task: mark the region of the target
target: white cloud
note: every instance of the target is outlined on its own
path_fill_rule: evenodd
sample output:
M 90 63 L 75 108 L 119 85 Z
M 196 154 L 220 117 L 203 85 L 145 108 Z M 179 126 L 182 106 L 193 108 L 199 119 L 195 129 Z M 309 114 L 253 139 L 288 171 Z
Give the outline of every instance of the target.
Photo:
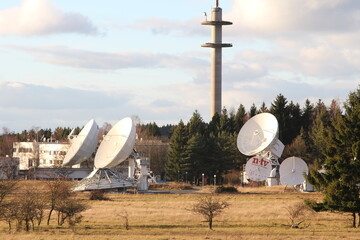
M 87 17 L 77 13 L 65 12 L 52 5 L 51 0 L 22 0 L 22 4 L 18 7 L 11 8 L 0 11 L 0 35 L 38 35 L 73 32 L 87 34 L 97 34 L 97 29 L 90 21 Z
M 208 66 L 207 62 L 196 57 L 184 55 L 158 54 L 147 52 L 99 52 L 79 49 L 75 49 L 63 46 L 53 46 L 31 47 L 16 46 L 12 45 L 7 47 L 26 52 L 35 56 L 38 61 L 44 62 L 52 64 L 78 68 L 108 70 L 112 70 L 130 68 L 184 68 L 189 69 L 201 66 Z
M 167 35 L 172 33 L 180 36 L 188 36 L 186 37 L 197 35 L 203 35 L 208 34 L 209 30 L 199 23 L 205 19 L 198 17 L 185 21 L 179 21 L 159 18 L 157 17 L 150 17 L 146 19 L 138 19 L 135 23 L 127 25 L 126 27 L 138 30 L 147 30 L 154 34 L 163 34 Z M 143 23 L 146 22 L 146 24 Z
M 0 82 L 0 108 L 16 109 L 23 110 L 27 109 L 28 110 L 33 109 L 54 110 L 89 109 L 106 108 L 115 102 L 121 102 L 126 104 L 129 100 L 129 96 L 126 92 L 122 92 L 115 95 L 112 95 L 101 92 L 81 90 L 69 88 L 57 88 L 39 85 L 27 84 L 19 82 Z
M 225 14 L 225 17 L 232 20 L 237 27 L 237 32 L 247 33 L 250 32 L 262 35 L 275 35 L 298 31 L 359 31 L 360 24 L 359 20 L 359 5 L 357 0 L 290 0 L 278 0 L 274 1 L 264 0 L 234 0 L 231 13 Z

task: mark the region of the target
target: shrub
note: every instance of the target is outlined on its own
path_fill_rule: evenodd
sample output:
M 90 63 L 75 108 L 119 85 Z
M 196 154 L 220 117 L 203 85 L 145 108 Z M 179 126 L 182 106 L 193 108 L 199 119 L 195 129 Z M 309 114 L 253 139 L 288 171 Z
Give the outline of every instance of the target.
M 110 200 L 109 198 L 105 196 L 104 192 L 101 190 L 92 190 L 90 193 L 90 198 L 88 199 L 93 200 Z
M 211 194 L 200 197 L 198 200 L 192 207 L 191 209 L 186 209 L 197 214 L 200 214 L 208 223 L 209 229 L 211 229 L 212 230 L 214 218 L 222 213 L 224 209 L 228 207 L 229 205 L 228 201 L 223 201 L 215 197 Z
M 215 189 L 215 193 L 238 193 L 237 187 L 236 189 L 234 186 L 220 186 Z

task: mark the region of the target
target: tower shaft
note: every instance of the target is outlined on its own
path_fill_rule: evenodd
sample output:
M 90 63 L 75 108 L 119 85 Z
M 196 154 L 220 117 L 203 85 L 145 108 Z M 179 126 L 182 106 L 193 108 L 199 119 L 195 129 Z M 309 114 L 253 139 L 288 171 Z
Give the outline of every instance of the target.
M 207 43 L 202 45 L 202 47 L 208 47 L 212 48 L 211 55 L 211 118 L 217 113 L 221 113 L 222 105 L 222 47 L 232 47 L 232 44 L 222 43 L 222 25 L 231 25 L 233 22 L 223 21 L 222 18 L 222 9 L 218 5 L 217 1 L 216 7 L 212 9 L 211 17 L 211 21 L 207 21 L 200 23 L 203 25 L 208 25 L 212 26 L 211 33 L 211 43 Z

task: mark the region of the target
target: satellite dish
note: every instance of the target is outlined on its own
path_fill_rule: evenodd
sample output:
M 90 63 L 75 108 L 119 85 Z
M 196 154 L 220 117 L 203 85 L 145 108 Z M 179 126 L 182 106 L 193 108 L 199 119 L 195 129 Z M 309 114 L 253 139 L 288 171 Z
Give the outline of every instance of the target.
M 287 158 L 281 163 L 279 171 L 280 173 L 280 181 L 282 185 L 297 185 L 302 183 L 305 181 L 304 174 L 304 172 L 307 176 L 308 172 L 308 168 L 307 165 L 303 159 L 296 157 L 290 157 L 288 158 Z
M 68 137 L 70 141 L 70 147 L 67 152 L 63 161 L 63 166 L 70 166 L 81 163 L 86 160 L 92 155 L 96 148 L 98 143 L 98 126 L 95 121 L 95 120 L 91 119 L 85 126 L 78 135 L 73 135 L 74 131 L 74 128 Z
M 250 180 L 255 181 L 262 181 L 266 180 L 269 176 L 272 170 L 272 165 L 270 161 L 265 158 L 261 156 L 254 156 L 248 160 L 246 165 L 245 168 L 246 174 L 249 178 Z
M 256 154 L 265 150 L 271 151 L 275 156 L 280 157 L 285 146 L 277 139 L 278 133 L 278 122 L 276 118 L 272 114 L 268 113 L 262 113 L 257 115 L 256 115 L 247 121 L 241 129 L 238 135 L 237 140 L 237 146 L 240 152 L 248 156 L 252 156 Z
M 94 162 L 95 168 L 110 168 L 115 166 L 126 160 L 133 150 L 134 144 L 135 146 L 136 132 L 135 125 L 133 121 L 130 117 L 128 117 L 121 120 L 115 125 L 112 128 L 106 135 L 100 145 L 96 154 Z

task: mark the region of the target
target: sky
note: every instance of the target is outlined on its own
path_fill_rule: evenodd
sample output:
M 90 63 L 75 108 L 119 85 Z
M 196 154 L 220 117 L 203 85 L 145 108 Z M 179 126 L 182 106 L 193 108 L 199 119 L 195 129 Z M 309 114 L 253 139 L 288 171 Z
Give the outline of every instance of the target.
M 204 11 L 209 15 L 215 4 L 215 0 L 133 0 L 129 1 L 109 0 L 8 0 L 0 2 L 0 130 L 4 128 L 16 132 L 37 127 L 46 128 L 84 126 L 89 119 L 95 119 L 100 126 L 105 122 L 113 124 L 126 116 L 137 116 L 142 123 L 156 122 L 160 126 L 167 124 L 176 124 L 181 120 L 188 121 L 196 109 L 207 123 L 210 119 L 210 49 L 199 46 L 211 40 L 211 28 L 200 24 L 205 20 Z M 234 25 L 223 27 L 223 42 L 232 43 L 234 47 L 223 49 L 222 104 L 228 111 L 236 110 L 242 103 L 248 111 L 252 105 L 259 107 L 264 102 L 268 108 L 279 94 L 303 107 L 306 99 L 315 104 L 320 98 L 328 107 L 333 98 L 343 103 L 350 92 L 356 90 L 360 83 L 360 0 L 220 0 L 219 4 L 223 11 L 223 20 L 231 21 Z

